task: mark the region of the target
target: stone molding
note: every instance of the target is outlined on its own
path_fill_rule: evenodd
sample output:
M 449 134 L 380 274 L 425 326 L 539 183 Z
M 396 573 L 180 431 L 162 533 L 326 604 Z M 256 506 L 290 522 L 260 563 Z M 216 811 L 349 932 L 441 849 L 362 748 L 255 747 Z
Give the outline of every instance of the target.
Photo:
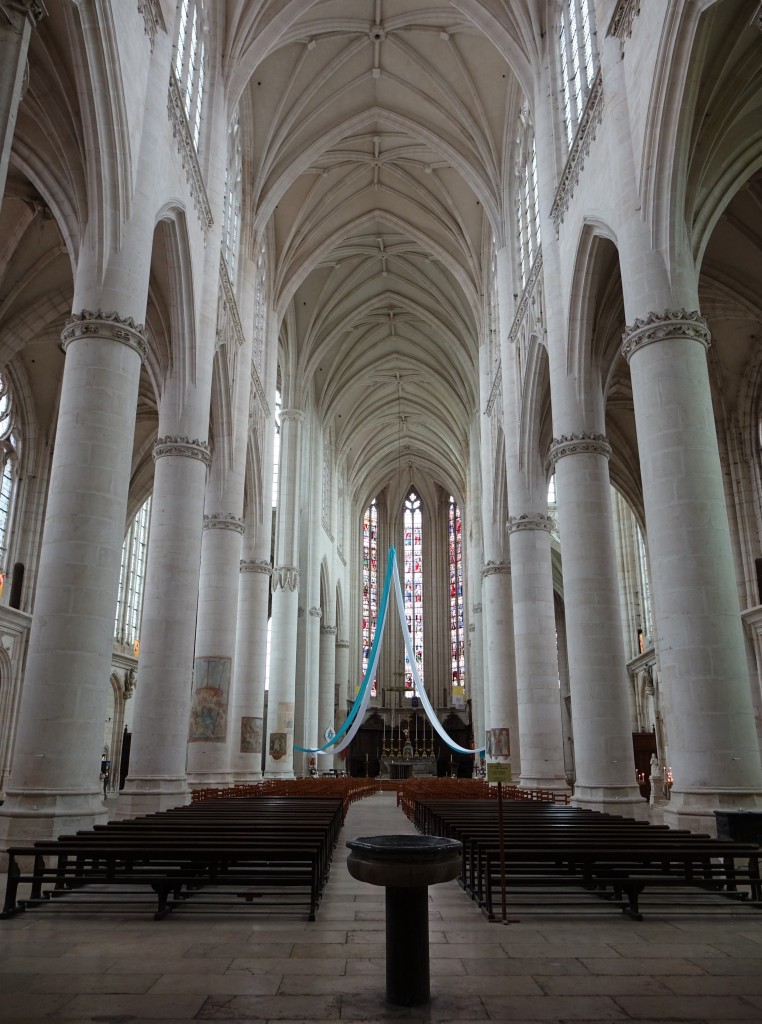
M 245 531 L 245 523 L 243 519 L 234 515 L 233 513 L 223 513 L 204 514 L 203 519 L 203 530 L 214 529 L 219 529 L 237 532 L 242 535 Z
M 499 363 L 494 377 L 490 393 L 485 410 L 485 414 L 491 416 L 493 412 L 496 403 L 502 392 L 502 364 Z
M 337 627 L 335 626 L 325 625 L 320 627 L 321 636 L 325 635 L 328 636 L 335 636 L 337 633 Z
M 143 362 L 146 358 L 148 350 L 145 328 L 142 324 L 138 324 L 130 317 L 121 318 L 116 312 L 107 313 L 100 310 L 96 311 L 83 310 L 77 314 L 73 314 L 66 321 L 61 335 L 64 351 L 73 340 L 89 337 L 120 342 L 137 352 Z
M 244 341 L 244 333 L 236 298 L 225 259 L 221 254 L 219 272 L 224 308 L 229 313 L 232 324 L 237 346 L 242 346 Z M 251 367 L 251 380 L 253 389 L 258 397 L 266 417 L 270 416 L 270 409 L 266 399 L 265 392 L 255 365 L 252 360 Z
M 312 606 L 309 610 L 309 615 L 318 619 L 322 617 L 322 608 Z
M 298 590 L 299 576 L 299 571 L 297 567 L 293 566 L 282 565 L 282 566 L 273 567 L 272 574 L 272 590 L 275 591 L 279 589 L 288 590 L 292 592 Z
M 151 51 L 153 52 L 156 35 L 159 29 L 166 31 L 166 27 L 158 0 L 138 0 L 137 6 L 144 19 L 144 26 L 145 34 L 149 37 Z
M 537 254 L 529 272 L 528 278 L 518 305 L 508 337 L 509 344 L 515 342 L 524 319 L 528 307 L 541 273 L 543 265 L 542 250 L 538 248 Z
M 168 435 L 157 439 L 153 449 L 153 458 L 155 462 L 159 458 L 168 456 L 193 458 L 203 462 L 208 467 L 211 463 L 211 453 L 208 443 L 195 438 L 193 439 L 183 436 Z
M 244 573 L 257 573 L 272 576 L 273 569 L 270 563 L 264 560 L 240 560 L 239 567 L 239 572 Z
M 339 648 L 346 649 L 348 650 L 350 646 L 349 641 L 345 640 L 337 640 L 335 645 Z
M 474 623 L 470 623 L 468 627 L 468 632 L 470 633 L 474 633 L 476 629 L 476 627 Z
M 631 36 L 634 19 L 640 14 L 640 0 L 618 0 L 606 33 L 610 37 L 617 37 L 620 42 L 621 53 L 624 54 L 625 40 Z
M 510 575 L 511 571 L 511 563 L 488 561 L 482 565 L 481 572 L 482 579 L 493 574 L 506 574 Z
M 40 0 L 4 0 L 4 2 L 0 2 L 0 10 L 4 13 L 10 24 L 13 24 L 13 16 L 21 15 L 22 18 L 26 18 L 34 28 L 47 13 L 44 3 Z
M 553 439 L 546 460 L 546 468 L 553 466 L 562 458 L 566 456 L 580 454 L 594 454 L 601 455 L 608 459 L 611 454 L 611 446 L 605 435 L 585 432 L 559 436 Z M 552 523 L 552 517 L 548 516 L 548 521 Z
M 188 124 L 180 88 L 173 70 L 171 69 L 168 96 L 168 113 L 172 127 L 173 136 L 176 140 L 182 163 L 190 189 L 191 196 L 202 227 L 206 231 L 212 226 L 213 219 L 195 147 Z
M 480 602 L 475 604 L 474 604 L 472 608 L 473 614 L 481 614 L 482 612 L 482 603 Z
M 550 212 L 558 231 L 567 211 L 577 183 L 603 115 L 603 87 L 601 71 L 599 67 L 591 87 L 583 113 L 578 125 L 574 139 Z
M 705 320 L 698 311 L 677 310 L 666 310 L 661 313 L 651 312 L 643 319 L 636 319 L 632 325 L 627 326 L 623 335 L 622 353 L 628 363 L 633 353 L 653 342 L 684 339 L 697 341 L 707 350 L 711 343 L 711 335 Z
M 509 534 L 519 531 L 530 530 L 538 530 L 552 533 L 553 521 L 551 516 L 543 513 L 524 513 L 519 515 L 509 517 L 506 523 L 506 528 Z
M 303 410 L 292 408 L 281 409 L 280 414 L 281 423 L 285 420 L 292 420 L 298 423 L 303 423 L 305 418 L 305 414 Z

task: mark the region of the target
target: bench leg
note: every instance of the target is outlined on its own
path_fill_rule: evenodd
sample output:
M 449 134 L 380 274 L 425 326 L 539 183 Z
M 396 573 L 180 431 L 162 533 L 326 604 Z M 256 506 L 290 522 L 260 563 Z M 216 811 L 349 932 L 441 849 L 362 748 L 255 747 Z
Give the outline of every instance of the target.
M 628 902 L 622 909 L 623 913 L 634 920 L 641 921 L 643 917 L 639 910 L 638 898 L 644 887 L 642 884 L 629 882 L 623 885 L 623 889 L 627 896 Z
M 0 914 L 0 918 L 7 918 L 25 909 L 23 905 L 19 905 L 17 901 L 17 894 L 21 871 L 17 862 L 13 854 L 9 852 L 9 861 L 7 879 L 5 900 L 2 912 Z
M 33 880 L 30 895 L 30 901 L 40 900 L 42 893 L 42 885 L 44 880 L 45 862 L 44 856 L 40 854 L 36 854 L 34 858 Z
M 172 888 L 172 884 L 152 883 L 151 887 L 157 895 L 158 900 L 157 909 L 154 915 L 154 920 L 161 920 L 172 910 L 172 906 L 168 902 L 168 897 L 169 893 Z

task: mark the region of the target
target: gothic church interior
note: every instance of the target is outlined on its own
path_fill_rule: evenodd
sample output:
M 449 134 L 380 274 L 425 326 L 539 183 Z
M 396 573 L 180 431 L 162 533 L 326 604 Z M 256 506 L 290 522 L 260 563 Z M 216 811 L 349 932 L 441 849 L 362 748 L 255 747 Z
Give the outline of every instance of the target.
M 360 770 L 408 743 L 426 761 L 427 725 L 414 706 L 413 667 L 447 729 L 510 767 L 518 785 L 569 793 L 573 803 L 712 832 L 715 810 L 762 805 L 762 461 L 762 9 L 756 0 L 378 0 L 0 0 L 2 159 L 0 170 L 0 409 L 4 466 L 0 499 L 0 839 L 7 844 L 188 802 L 192 788 L 306 774 L 312 750 L 341 726 L 369 661 L 389 546 L 397 550 L 414 657 L 405 652 L 401 620 L 387 624 L 362 748 L 317 756 L 319 768 Z M 111 761 L 106 800 L 97 766 Z

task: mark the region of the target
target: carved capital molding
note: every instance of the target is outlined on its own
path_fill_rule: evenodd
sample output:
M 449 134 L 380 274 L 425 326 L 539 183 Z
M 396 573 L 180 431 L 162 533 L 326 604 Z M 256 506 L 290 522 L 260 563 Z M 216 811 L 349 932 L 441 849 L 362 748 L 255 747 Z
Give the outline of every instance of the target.
M 348 650 L 350 646 L 349 641 L 345 640 L 337 640 L 336 644 L 337 648 L 346 649 Z
M 476 629 L 476 627 L 474 623 L 470 623 L 468 627 L 468 632 L 470 633 L 474 633 Z
M 304 411 L 296 408 L 290 408 L 286 409 L 281 409 L 280 414 L 280 418 L 282 423 L 287 420 L 290 420 L 300 424 L 304 422 L 305 416 Z
M 182 95 L 174 71 L 170 71 L 170 77 L 168 97 L 168 114 L 172 126 L 172 130 L 186 175 L 194 205 L 202 227 L 206 231 L 212 226 L 213 219 L 195 147 L 185 112 Z
M 584 110 L 579 122 L 576 133 L 550 212 L 558 231 L 569 205 L 598 127 L 601 122 L 603 114 L 603 91 L 602 74 L 599 68 L 590 90 Z
M 149 38 L 151 51 L 153 52 L 156 35 L 158 30 L 166 30 L 164 20 L 158 0 L 138 0 L 137 6 L 144 19 L 144 27 L 145 33 Z
M 640 0 L 618 0 L 607 30 L 607 36 L 619 38 L 621 53 L 624 54 L 625 40 L 632 35 L 633 20 L 640 14 Z
M 309 607 L 309 616 L 320 619 L 322 616 L 322 609 L 318 607 Z
M 475 604 L 474 604 L 472 608 L 473 614 L 481 614 L 482 612 L 482 603 L 480 602 Z
M 696 311 L 688 311 L 681 309 L 676 311 L 666 310 L 661 313 L 650 312 L 644 319 L 636 319 L 632 325 L 627 326 L 623 335 L 622 353 L 628 363 L 634 353 L 652 342 L 687 339 L 697 341 L 707 350 L 711 343 L 711 335 L 705 319 Z
M 488 561 L 482 565 L 481 572 L 482 579 L 488 576 L 498 574 L 506 574 L 510 575 L 511 571 L 510 563 L 490 561 Z
M 525 513 L 518 515 L 509 517 L 506 523 L 506 528 L 509 534 L 525 530 L 539 530 L 551 533 L 553 526 L 553 520 L 551 516 L 543 513 Z
M 274 567 L 272 571 L 272 590 L 275 591 L 279 589 L 288 590 L 292 592 L 298 590 L 299 576 L 299 571 L 296 566 L 280 566 Z
M 212 515 L 203 515 L 203 530 L 214 529 L 219 529 L 237 532 L 242 535 L 245 531 L 245 523 L 243 519 L 234 515 L 233 513 L 213 513 Z
M 498 400 L 502 394 L 502 364 L 500 363 L 497 368 L 492 384 L 490 393 L 485 410 L 485 414 L 491 416 Z
M 181 436 L 158 437 L 153 449 L 153 457 L 154 461 L 162 457 L 186 457 L 196 459 L 204 463 L 208 467 L 211 462 L 211 454 L 209 446 L 206 442 Z
M 42 0 L 0 0 L 0 9 L 10 24 L 14 25 L 16 18 L 28 20 L 33 28 L 37 25 L 42 18 L 48 13 Z
M 337 626 L 323 625 L 320 629 L 321 636 L 336 636 L 337 632 Z
M 83 310 L 67 319 L 61 336 L 64 349 L 74 340 L 82 338 L 95 338 L 120 342 L 137 352 L 142 361 L 146 357 L 148 350 L 144 326 L 135 322 L 131 317 L 122 318 L 115 312 L 108 312 Z
M 263 560 L 240 560 L 239 567 L 239 572 L 244 573 L 256 573 L 271 576 L 273 571 L 271 564 L 267 561 Z
M 546 468 L 553 466 L 562 458 L 566 456 L 580 454 L 594 454 L 601 455 L 608 459 L 611 454 L 611 446 L 605 435 L 585 432 L 565 435 L 553 439 L 546 460 Z M 551 517 L 547 516 L 548 520 L 552 523 Z

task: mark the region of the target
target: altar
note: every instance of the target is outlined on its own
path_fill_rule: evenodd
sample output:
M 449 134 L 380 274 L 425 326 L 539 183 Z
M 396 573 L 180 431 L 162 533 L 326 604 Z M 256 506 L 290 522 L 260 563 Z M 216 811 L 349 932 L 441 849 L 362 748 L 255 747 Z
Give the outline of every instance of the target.
M 380 760 L 380 779 L 397 780 L 416 777 L 436 777 L 436 759 L 432 756 L 402 758 L 398 757 L 382 756 Z

